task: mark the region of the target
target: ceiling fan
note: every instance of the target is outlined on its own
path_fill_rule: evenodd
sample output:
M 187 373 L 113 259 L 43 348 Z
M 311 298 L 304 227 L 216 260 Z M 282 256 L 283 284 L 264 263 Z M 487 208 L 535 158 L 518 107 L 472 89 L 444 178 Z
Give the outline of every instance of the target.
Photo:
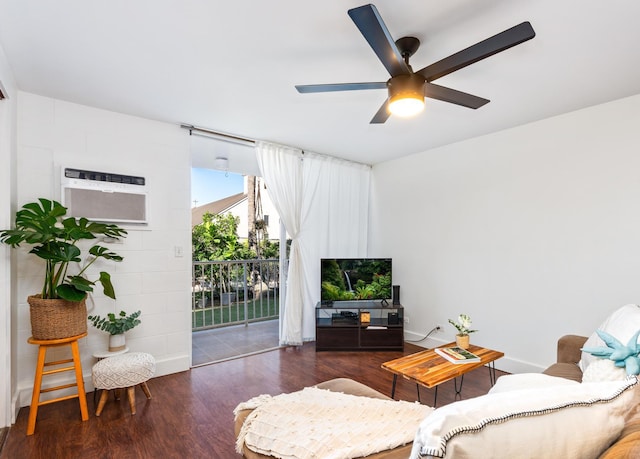
M 371 124 L 384 123 L 392 113 L 401 116 L 410 116 L 424 109 L 424 96 L 475 109 L 485 105 L 490 100 L 432 83 L 435 80 L 462 68 L 531 39 L 535 36 L 535 32 L 529 22 L 524 22 L 484 40 L 441 60 L 414 72 L 409 64 L 409 58 L 419 49 L 420 41 L 414 37 L 402 37 L 394 42 L 379 13 L 374 5 L 369 4 L 348 10 L 349 15 L 392 77 L 385 82 L 373 82 L 301 85 L 295 86 L 299 93 L 309 93 L 377 89 L 388 89 L 388 98 L 371 120 Z

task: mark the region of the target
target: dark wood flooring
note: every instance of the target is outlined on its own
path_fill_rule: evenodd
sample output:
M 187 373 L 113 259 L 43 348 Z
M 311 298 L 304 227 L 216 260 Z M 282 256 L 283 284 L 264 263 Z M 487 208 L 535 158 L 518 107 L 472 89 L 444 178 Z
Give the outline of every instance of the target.
M 392 375 L 379 367 L 381 363 L 423 349 L 407 343 L 403 352 L 315 352 L 314 342 L 300 347 L 290 347 L 192 369 L 181 373 L 155 378 L 147 382 L 153 397 L 148 401 L 140 389 L 136 389 L 137 414 L 131 417 L 126 396 L 117 402 L 110 398 L 101 416 L 96 418 L 92 393 L 87 395 L 91 418 L 85 422 L 81 422 L 77 399 L 43 406 L 39 409 L 35 435 L 25 436 L 29 407 L 22 408 L 15 423 L 9 431 L 0 459 L 132 458 L 236 458 L 232 410 L 241 402 L 262 393 L 275 394 L 294 391 L 336 377 L 352 378 L 389 395 L 392 383 Z M 490 387 L 488 369 L 484 367 L 466 374 L 462 394 L 463 399 L 485 394 Z M 395 399 L 416 401 L 416 385 L 399 379 Z M 439 386 L 438 406 L 455 401 L 454 386 L 452 381 Z M 421 401 L 433 405 L 433 390 L 421 388 Z

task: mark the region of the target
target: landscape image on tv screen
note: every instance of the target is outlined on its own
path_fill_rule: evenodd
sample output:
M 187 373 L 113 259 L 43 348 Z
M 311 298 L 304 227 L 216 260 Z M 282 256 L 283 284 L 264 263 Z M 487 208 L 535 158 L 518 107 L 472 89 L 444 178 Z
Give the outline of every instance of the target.
M 321 301 L 376 300 L 387 300 L 392 298 L 392 261 L 388 258 L 366 258 L 338 259 L 321 259 Z

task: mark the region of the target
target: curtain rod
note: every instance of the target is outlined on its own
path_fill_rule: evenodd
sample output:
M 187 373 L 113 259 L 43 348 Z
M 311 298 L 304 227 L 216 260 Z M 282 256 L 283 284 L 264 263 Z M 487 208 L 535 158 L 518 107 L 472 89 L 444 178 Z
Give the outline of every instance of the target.
M 188 129 L 191 135 L 204 135 L 214 137 L 226 141 L 246 145 L 254 146 L 256 142 L 255 140 L 233 135 L 219 132 L 204 128 L 198 127 L 191 125 L 182 124 L 180 128 Z
M 205 137 L 212 137 L 220 140 L 247 146 L 255 146 L 256 140 L 219 132 L 209 129 L 186 124 L 181 124 L 181 128 L 189 130 L 190 135 L 199 135 Z M 365 166 L 371 168 L 371 164 L 368 164 L 322 154 L 310 153 L 310 154 L 322 157 L 329 158 L 351 164 Z M 303 157 L 305 154 L 305 150 L 299 149 Z

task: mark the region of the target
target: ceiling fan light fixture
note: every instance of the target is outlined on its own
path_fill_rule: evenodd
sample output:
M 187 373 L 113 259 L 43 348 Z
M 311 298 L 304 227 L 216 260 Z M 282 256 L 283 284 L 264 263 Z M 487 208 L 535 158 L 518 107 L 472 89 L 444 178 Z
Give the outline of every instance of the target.
M 401 75 L 391 78 L 387 83 L 389 95 L 389 109 L 392 114 L 403 117 L 407 117 L 415 115 L 424 110 L 425 103 L 424 98 L 424 90 L 425 80 L 420 75 L 412 74 Z
M 390 100 L 389 107 L 390 112 L 394 115 L 402 117 L 409 117 L 417 114 L 424 110 L 425 103 L 424 101 L 424 97 L 420 98 L 416 98 L 411 96 L 408 96 L 403 98 L 398 97 L 394 100 Z

